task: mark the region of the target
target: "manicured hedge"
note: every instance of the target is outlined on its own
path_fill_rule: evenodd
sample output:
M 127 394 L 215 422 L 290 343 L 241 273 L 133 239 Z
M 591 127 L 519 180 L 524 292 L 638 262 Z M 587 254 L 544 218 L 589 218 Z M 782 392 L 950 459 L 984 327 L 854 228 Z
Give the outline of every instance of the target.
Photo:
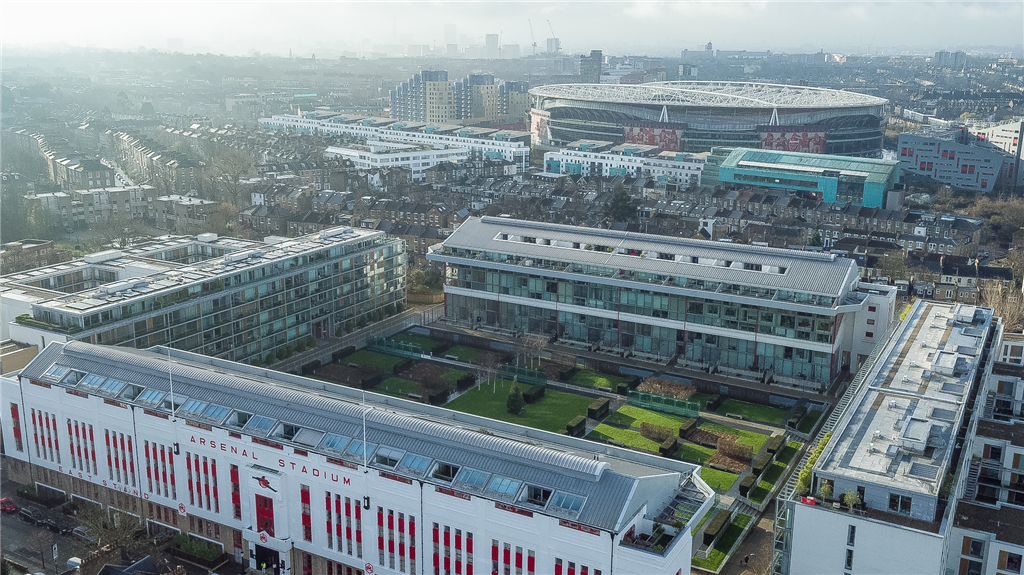
M 738 488 L 739 494 L 743 497 L 747 497 L 751 489 L 757 484 L 758 479 L 752 473 L 739 482 Z
M 716 394 L 711 396 L 709 401 L 704 409 L 705 411 L 709 412 L 713 412 L 719 407 L 723 400 L 721 395 Z
M 442 405 L 447 402 L 448 398 L 450 395 L 450 390 L 446 388 L 432 394 L 427 395 L 427 401 L 429 404 L 437 406 Z
M 561 371 L 558 373 L 559 381 L 567 382 L 571 380 L 580 370 L 578 367 L 573 367 L 567 370 Z
M 753 475 L 760 477 L 767 468 L 772 462 L 772 455 L 765 453 L 756 457 L 752 465 L 752 471 Z
M 529 404 L 535 403 L 545 396 L 545 386 L 527 386 L 523 391 L 523 397 L 525 402 Z
M 832 436 L 832 432 L 828 432 L 820 440 L 811 453 L 804 467 L 800 472 L 798 476 L 798 482 L 796 488 L 796 492 L 802 495 L 809 492 L 813 473 L 813 468 L 828 442 Z
M 414 363 L 413 359 L 407 358 L 395 364 L 392 369 L 392 374 L 397 375 L 402 372 L 410 368 Z
M 801 406 L 794 409 L 793 414 L 787 421 L 787 427 L 794 429 L 796 428 L 801 418 L 806 414 L 807 410 L 806 406 Z
M 609 411 L 610 400 L 606 398 L 602 398 L 593 402 L 588 408 L 588 417 L 594 419 L 601 419 L 607 416 Z
M 332 353 L 332 361 L 337 362 L 346 357 L 356 352 L 356 348 L 353 346 L 349 346 Z
M 704 530 L 704 535 L 706 541 L 709 538 L 716 538 L 730 522 L 732 514 L 730 510 L 721 509 L 716 514 L 708 523 Z
M 659 453 L 663 456 L 667 457 L 671 457 L 675 452 L 677 448 L 678 444 L 678 437 L 669 437 L 663 442 L 659 446 Z
M 629 386 L 627 383 L 619 383 L 616 388 L 616 393 L 624 396 L 628 394 Z
M 696 428 L 697 424 L 697 420 L 693 418 L 689 418 L 681 424 L 677 435 L 681 438 L 685 438 L 692 430 Z
M 467 389 L 475 384 L 476 380 L 476 376 L 472 374 L 468 374 L 458 379 L 456 383 L 456 388 L 461 391 Z
M 301 374 L 305 376 L 310 374 L 314 372 L 321 364 L 320 360 L 316 360 L 305 364 L 301 367 Z
M 569 435 L 575 437 L 582 437 L 585 431 L 586 425 L 586 417 L 579 415 L 569 422 L 566 427 L 566 430 Z
M 766 445 L 766 450 L 768 453 L 775 454 L 786 444 L 786 440 L 785 436 L 781 435 L 771 436 Z

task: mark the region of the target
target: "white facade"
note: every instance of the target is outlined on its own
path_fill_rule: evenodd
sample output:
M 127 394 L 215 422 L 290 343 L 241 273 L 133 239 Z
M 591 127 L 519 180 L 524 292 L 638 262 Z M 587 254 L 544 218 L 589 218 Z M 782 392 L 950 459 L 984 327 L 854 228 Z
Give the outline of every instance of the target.
M 571 166 L 577 166 L 583 176 L 607 176 L 625 175 L 636 177 L 647 177 L 699 185 L 704 162 L 702 159 L 682 153 L 676 154 L 672 160 L 661 155 L 650 157 L 563 149 L 556 152 L 548 152 L 544 154 L 545 171 L 562 174 L 576 173 Z
M 498 158 L 515 163 L 519 169 L 525 171 L 529 166 L 530 146 L 520 141 L 506 141 L 433 133 L 427 127 L 424 132 L 395 130 L 389 127 L 393 121 L 389 119 L 378 119 L 374 122 L 356 123 L 346 123 L 337 118 L 325 119 L 311 119 L 295 115 L 275 115 L 270 118 L 261 118 L 258 123 L 262 128 L 274 130 L 288 130 L 311 134 L 338 135 L 348 135 L 367 140 L 386 140 L 403 143 L 425 145 L 441 149 L 449 147 L 469 149 L 472 153 L 483 157 Z
M 154 353 L 73 343 L 48 347 L 16 377 L 0 379 L 4 419 L 3 439 L 11 478 L 108 506 L 112 512 L 142 516 L 148 530 L 187 532 L 218 544 L 246 566 L 277 565 L 276 573 L 324 573 L 342 566 L 368 573 L 404 574 L 444 572 L 465 573 L 510 572 L 529 574 L 689 573 L 693 527 L 714 505 L 713 491 L 701 480 L 696 466 L 369 393 L 362 399 L 359 391 L 179 351 Z M 651 532 L 652 520 L 673 498 L 695 496 L 700 508 L 681 530 L 665 526 L 673 537 L 661 552 L 621 543 L 625 536 Z
M 835 511 L 819 506 L 797 503 L 794 509 L 793 543 L 790 570 L 790 575 L 816 575 L 845 573 L 891 575 L 938 575 L 942 573 L 943 539 L 941 535 L 873 520 L 850 513 Z
M 412 172 L 412 180 L 421 180 L 425 178 L 426 170 L 441 163 L 467 161 L 470 156 L 470 149 L 457 147 L 442 149 L 434 149 L 429 147 L 385 141 L 369 141 L 364 145 L 358 145 L 343 147 L 328 147 L 323 154 L 326 159 L 341 158 L 352 161 L 357 168 L 366 169 L 376 169 L 400 167 L 409 168 Z

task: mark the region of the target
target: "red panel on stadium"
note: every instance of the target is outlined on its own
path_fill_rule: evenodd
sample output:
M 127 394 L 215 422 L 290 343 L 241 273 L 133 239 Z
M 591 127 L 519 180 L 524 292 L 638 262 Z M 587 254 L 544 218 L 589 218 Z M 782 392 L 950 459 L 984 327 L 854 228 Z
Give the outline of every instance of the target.
M 658 146 L 661 151 L 683 152 L 686 124 L 654 122 L 646 122 L 644 123 L 624 123 L 624 143 Z
M 778 126 L 761 126 L 760 131 L 760 149 L 821 154 L 825 153 L 826 132 L 823 127 L 813 126 L 792 127 Z

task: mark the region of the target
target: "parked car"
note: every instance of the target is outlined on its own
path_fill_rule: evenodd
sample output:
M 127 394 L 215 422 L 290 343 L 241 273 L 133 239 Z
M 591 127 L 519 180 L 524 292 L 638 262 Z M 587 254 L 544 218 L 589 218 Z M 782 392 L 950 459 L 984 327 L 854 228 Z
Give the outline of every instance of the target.
M 89 528 L 85 526 L 79 526 L 72 529 L 72 534 L 76 537 L 90 543 L 94 543 L 97 541 L 97 537 L 93 531 Z
M 31 506 L 21 507 L 19 511 L 22 519 L 37 526 L 45 517 L 41 509 Z
M 2 497 L 0 500 L 0 510 L 4 513 L 18 513 L 18 507 L 16 503 L 11 499 L 7 497 Z
M 76 525 L 74 521 L 60 513 L 53 513 L 44 518 L 39 524 L 46 527 L 50 530 L 61 535 L 65 535 L 72 532 Z

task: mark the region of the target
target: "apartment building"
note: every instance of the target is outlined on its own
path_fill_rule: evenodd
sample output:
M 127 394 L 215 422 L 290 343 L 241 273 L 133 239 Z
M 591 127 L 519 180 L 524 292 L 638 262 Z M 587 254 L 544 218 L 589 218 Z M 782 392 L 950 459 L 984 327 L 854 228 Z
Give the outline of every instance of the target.
M 332 336 L 343 324 L 367 321 L 373 312 L 392 313 L 405 301 L 405 248 L 402 241 L 376 231 L 338 227 L 293 239 L 273 237 L 261 242 L 203 234 L 196 236 L 166 236 L 123 250 L 109 250 L 66 263 L 0 277 L 0 299 L 4 320 L 2 337 L 33 344 L 74 341 L 142 348 L 166 344 L 181 349 L 242 361 L 260 360 L 312 335 L 318 338 Z
M 570 144 L 557 152 L 544 153 L 544 172 L 558 174 L 612 177 L 616 176 L 652 178 L 660 182 L 669 182 L 684 186 L 699 185 L 704 161 L 698 156 L 677 152 L 661 152 L 657 146 L 626 143 L 611 148 L 611 142 L 596 142 L 581 140 Z
M 325 158 L 338 158 L 350 161 L 358 169 L 407 168 L 411 170 L 412 180 L 424 180 L 427 169 L 441 163 L 466 161 L 472 155 L 468 148 L 454 147 L 439 149 L 429 146 L 404 143 L 392 141 L 368 141 L 363 145 L 352 144 L 345 146 L 329 146 L 324 153 Z
M 15 377 L 0 378 L 5 414 L 2 420 L 6 470 L 10 479 L 56 496 L 98 506 L 116 521 L 136 521 L 149 535 L 186 534 L 221 548 L 236 563 L 227 569 L 251 568 L 278 575 L 292 573 L 346 575 L 498 572 L 527 575 L 688 574 L 695 530 L 718 500 L 692 464 L 483 418 L 358 390 L 167 348 L 144 351 L 71 342 L 50 345 Z
M 900 165 L 905 174 L 925 177 L 936 183 L 958 189 L 980 192 L 992 192 L 1004 170 L 1006 155 L 1000 151 L 957 142 L 962 133 L 959 129 L 939 134 L 920 134 L 900 133 L 898 145 Z
M 897 290 L 886 286 L 860 285 L 856 262 L 832 255 L 489 217 L 467 219 L 450 237 L 427 253 L 428 260 L 445 264 L 446 317 L 451 322 L 549 335 L 569 344 L 597 347 L 607 352 L 755 378 L 821 392 L 845 370 L 855 371 L 887 329 L 894 311 Z

